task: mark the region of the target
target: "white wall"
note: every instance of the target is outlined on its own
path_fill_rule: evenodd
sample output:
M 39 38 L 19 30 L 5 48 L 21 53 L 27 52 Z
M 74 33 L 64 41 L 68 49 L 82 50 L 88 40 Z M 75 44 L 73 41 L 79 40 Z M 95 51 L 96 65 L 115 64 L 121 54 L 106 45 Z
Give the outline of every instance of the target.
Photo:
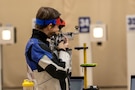
M 90 38 L 90 34 L 88 33 L 82 33 L 84 34 L 79 34 L 79 46 L 82 47 L 83 47 L 83 44 L 86 43 L 86 47 L 88 47 L 88 49 L 86 49 L 86 63 L 92 63 L 92 55 L 91 51 Z M 87 68 L 87 82 L 88 86 L 91 85 L 93 85 L 92 72 L 92 68 L 88 67 L 90 68 Z M 80 64 L 83 64 L 84 62 L 84 55 L 83 50 L 79 50 L 79 58 Z M 84 74 L 84 68 L 80 67 L 80 75 L 83 76 Z
M 127 32 L 127 62 L 128 74 L 128 78 L 127 76 L 128 82 L 128 90 L 130 90 L 130 82 L 131 78 L 130 80 L 131 76 L 131 75 L 135 75 L 135 32 Z

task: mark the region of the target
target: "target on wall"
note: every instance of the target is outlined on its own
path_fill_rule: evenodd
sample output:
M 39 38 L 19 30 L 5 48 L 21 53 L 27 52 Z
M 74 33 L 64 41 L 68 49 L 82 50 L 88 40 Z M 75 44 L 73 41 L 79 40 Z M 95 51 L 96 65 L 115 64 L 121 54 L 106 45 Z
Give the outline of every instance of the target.
M 90 17 L 79 17 L 79 28 L 80 26 L 79 32 L 82 33 L 89 33 L 90 31 Z

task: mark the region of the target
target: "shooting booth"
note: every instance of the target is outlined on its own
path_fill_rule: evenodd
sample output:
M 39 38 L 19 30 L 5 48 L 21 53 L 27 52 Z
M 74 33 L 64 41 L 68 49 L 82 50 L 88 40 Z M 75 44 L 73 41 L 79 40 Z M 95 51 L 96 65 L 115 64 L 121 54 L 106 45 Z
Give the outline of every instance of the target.
M 12 26 L 1 26 L 0 29 L 0 90 L 3 90 L 2 87 L 3 82 L 2 77 L 3 79 L 2 75 L 3 77 L 3 71 L 2 73 L 3 69 L 3 67 L 2 58 L 3 60 L 2 55 L 3 55 L 2 48 L 3 45 L 11 45 L 15 43 L 16 43 L 16 28 Z

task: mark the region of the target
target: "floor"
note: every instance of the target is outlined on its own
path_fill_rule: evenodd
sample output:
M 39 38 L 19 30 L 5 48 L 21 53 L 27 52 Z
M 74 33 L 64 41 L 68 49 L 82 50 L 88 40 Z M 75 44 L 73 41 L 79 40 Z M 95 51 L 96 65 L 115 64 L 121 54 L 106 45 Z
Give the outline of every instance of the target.
M 99 89 L 102 90 L 128 90 L 126 89 L 116 89 L 110 88 L 112 89 Z
M 110 88 L 112 89 L 98 89 L 101 90 L 128 90 L 126 89 L 122 89 L 124 88 L 120 89 L 118 89 L 114 88 L 116 89 Z M 5 90 L 24 90 L 22 89 L 2 89 Z

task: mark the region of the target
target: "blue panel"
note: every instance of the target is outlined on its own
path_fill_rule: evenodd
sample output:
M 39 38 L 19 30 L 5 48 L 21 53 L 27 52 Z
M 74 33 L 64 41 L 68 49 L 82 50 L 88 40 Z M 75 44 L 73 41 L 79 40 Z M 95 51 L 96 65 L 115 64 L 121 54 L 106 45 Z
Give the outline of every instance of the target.
M 135 90 L 135 76 L 132 75 L 131 78 L 131 88 L 130 86 L 131 89 L 129 90 Z
M 71 77 L 70 82 L 70 86 L 71 90 L 83 90 L 84 82 L 84 78 L 82 77 Z

